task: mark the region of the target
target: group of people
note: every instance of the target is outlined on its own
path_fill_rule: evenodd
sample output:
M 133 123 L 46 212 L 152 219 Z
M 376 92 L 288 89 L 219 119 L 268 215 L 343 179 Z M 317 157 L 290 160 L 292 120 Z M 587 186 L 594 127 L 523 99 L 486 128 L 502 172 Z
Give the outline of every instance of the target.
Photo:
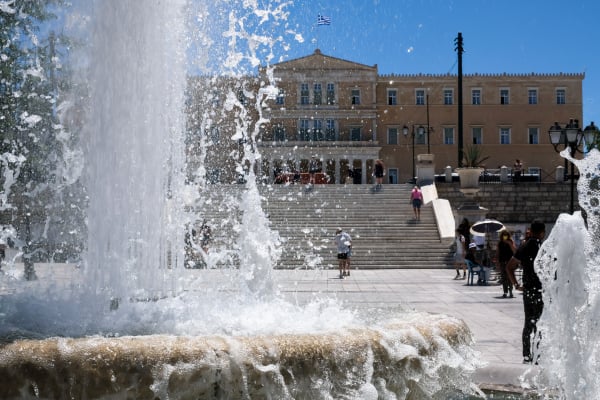
M 500 231 L 497 247 L 497 258 L 500 275 L 500 281 L 503 291 L 502 298 L 514 298 L 513 289 L 523 292 L 524 314 L 524 325 L 522 333 L 522 344 L 524 363 L 538 362 L 533 356 L 532 347 L 532 342 L 540 339 L 537 335 L 537 323 L 541 316 L 544 306 L 542 296 L 542 285 L 534 267 L 534 262 L 545 235 L 545 224 L 538 220 L 534 220 L 526 231 L 523 242 L 517 247 L 514 242 L 509 231 L 505 230 Z M 456 274 L 455 279 L 460 279 L 460 267 L 463 271 L 462 279 L 466 278 L 466 260 L 470 260 L 476 265 L 480 265 L 475 258 L 475 252 L 478 247 L 476 243 L 470 241 L 469 222 L 464 220 L 456 230 L 456 241 L 455 264 Z M 520 266 L 522 270 L 522 283 L 518 282 L 515 272 Z

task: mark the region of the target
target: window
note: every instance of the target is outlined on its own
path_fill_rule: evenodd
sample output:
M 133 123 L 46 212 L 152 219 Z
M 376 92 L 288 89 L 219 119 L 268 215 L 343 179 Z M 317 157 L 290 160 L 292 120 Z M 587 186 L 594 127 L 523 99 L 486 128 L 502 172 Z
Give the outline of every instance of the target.
M 244 93 L 243 89 L 239 89 L 237 93 L 237 97 L 239 102 L 244 106 L 246 106 L 248 102 L 248 101 Z
M 473 127 L 471 128 L 472 138 L 472 144 L 478 144 L 476 145 L 482 144 L 482 127 Z
M 277 124 L 273 129 L 273 137 L 274 141 L 284 141 L 286 140 L 285 135 L 285 129 L 282 124 Z
M 510 144 L 511 140 L 510 139 L 510 135 L 511 129 L 509 128 L 500 128 L 500 144 Z
M 397 105 L 397 90 L 395 89 L 388 89 L 387 91 L 388 105 Z
M 425 105 L 425 91 L 422 89 L 417 89 L 415 92 L 415 104 L 418 105 Z
M 323 141 L 324 137 L 323 135 L 322 122 L 324 121 L 317 119 L 316 118 L 313 122 L 313 131 L 312 140 L 317 141 Z
M 535 127 L 536 128 L 531 127 L 529 128 L 528 129 L 528 143 L 531 144 L 539 144 L 539 128 Z
M 350 129 L 351 137 L 351 141 L 361 141 L 361 128 L 359 127 L 354 127 Z
M 445 89 L 443 90 L 444 98 L 444 104 L 447 105 L 452 105 L 453 103 L 453 89 Z
M 507 105 L 509 104 L 509 89 L 500 89 L 500 104 Z
M 337 139 L 336 136 L 336 121 L 333 119 L 327 119 L 326 122 L 325 140 L 330 141 L 334 141 Z
M 217 127 L 213 127 L 209 129 L 208 134 L 208 135 L 212 142 L 216 144 L 217 143 L 219 142 L 220 136 L 219 130 Z
M 220 105 L 220 96 L 219 92 L 215 91 L 214 91 L 211 96 L 211 100 L 210 98 L 213 107 L 219 107 Z
M 284 94 L 284 90 L 280 88 L 278 92 L 278 94 L 276 98 L 276 104 L 279 105 L 284 105 L 284 99 L 285 95 Z
M 427 136 L 426 134 L 426 130 L 424 127 L 423 129 L 417 128 L 415 138 L 415 144 L 426 144 L 426 140 Z
M 566 104 L 566 90 L 561 88 L 557 89 L 556 90 L 556 104 Z
M 396 127 L 392 128 L 388 128 L 388 137 L 387 144 L 393 145 L 397 145 L 398 143 L 398 128 L 394 128 Z
M 481 105 L 481 89 L 472 89 L 471 93 L 472 97 L 472 101 L 470 102 L 474 105 Z
M 538 93 L 537 89 L 528 89 L 528 104 L 537 104 L 538 102 Z
M 328 83 L 327 86 L 327 92 L 326 97 L 327 95 L 327 100 L 326 100 L 328 105 L 332 105 L 335 104 L 335 84 L 331 83 Z
M 310 129 L 309 120 L 307 119 L 301 119 L 299 125 L 299 140 L 303 141 L 307 141 L 310 140 Z
M 318 105 L 322 104 L 322 86 L 320 83 L 316 83 L 314 84 L 313 93 L 313 104 Z
M 454 143 L 454 128 L 450 127 L 444 127 L 443 130 L 443 136 L 444 144 L 449 145 L 453 145 Z
M 309 103 L 309 89 L 308 84 L 304 83 L 302 83 L 300 89 L 300 104 L 303 105 L 308 105 Z
M 214 168 L 207 171 L 207 181 L 211 184 L 216 184 L 220 182 L 220 177 L 221 173 L 220 169 L 216 168 Z
M 352 89 L 351 92 L 351 104 L 354 105 L 360 105 L 360 89 Z

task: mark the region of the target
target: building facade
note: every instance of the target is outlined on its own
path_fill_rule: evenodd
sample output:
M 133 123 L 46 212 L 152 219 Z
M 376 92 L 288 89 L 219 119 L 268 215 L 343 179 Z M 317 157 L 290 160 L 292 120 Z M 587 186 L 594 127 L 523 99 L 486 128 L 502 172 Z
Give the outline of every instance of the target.
M 271 182 L 279 171 L 307 171 L 309 158 L 317 157 L 330 183 L 358 183 L 371 183 L 374 160 L 382 158 L 387 170 L 386 183 L 404 183 L 415 177 L 415 159 L 421 154 L 433 154 L 435 174 L 443 174 L 447 167 L 458 168 L 459 127 L 458 122 L 458 80 L 456 75 L 379 75 L 377 65 L 369 66 L 329 56 L 316 49 L 313 54 L 274 65 L 272 69 L 261 69 L 257 79 L 248 85 L 244 93 L 258 92 L 268 73 L 273 75 L 278 92 L 267 101 L 255 102 L 258 109 L 253 113 L 259 134 L 255 143 L 261 155 L 256 174 Z M 542 181 L 554 180 L 556 167 L 564 164 L 564 160 L 557 154 L 549 139 L 548 130 L 556 121 L 563 125 L 571 119 L 582 121 L 582 85 L 584 73 L 531 74 L 471 74 L 463 76 L 463 123 L 462 136 L 464 145 L 478 144 L 489 158 L 485 167 L 492 170 L 505 166 L 511 168 L 516 158 L 523 161 L 525 173 L 537 174 Z

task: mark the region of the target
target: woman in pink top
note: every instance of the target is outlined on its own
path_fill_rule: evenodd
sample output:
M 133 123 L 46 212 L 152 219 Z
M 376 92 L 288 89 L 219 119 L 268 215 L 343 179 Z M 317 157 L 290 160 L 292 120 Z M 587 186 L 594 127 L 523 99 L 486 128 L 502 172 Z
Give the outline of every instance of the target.
M 413 210 L 415 217 L 416 220 L 420 220 L 420 209 L 423 202 L 423 196 L 421 191 L 418 186 L 415 186 L 411 192 L 411 195 L 410 199 L 413 206 Z

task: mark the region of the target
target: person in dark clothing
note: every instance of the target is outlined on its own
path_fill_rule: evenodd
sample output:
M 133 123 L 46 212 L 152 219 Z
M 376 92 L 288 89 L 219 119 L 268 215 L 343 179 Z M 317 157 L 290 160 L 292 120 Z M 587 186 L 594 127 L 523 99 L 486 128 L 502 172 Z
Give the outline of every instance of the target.
M 513 299 L 513 286 L 508 277 L 506 267 L 508 263 L 514 254 L 516 248 L 509 232 L 504 229 L 500 234 L 500 239 L 497 246 L 497 252 L 502 286 L 503 288 L 503 298 L 509 297 Z
M 467 218 L 463 218 L 457 229 L 458 229 L 460 233 L 464 236 L 465 240 L 465 242 L 467 245 L 471 243 L 471 233 L 470 231 L 471 225 L 468 219 Z
M 376 179 L 376 183 L 375 190 L 377 191 L 381 190 L 383 179 L 384 174 L 385 176 L 385 167 L 383 162 L 380 158 L 375 161 L 374 171 L 374 175 Z
M 530 226 L 531 237 L 517 249 L 515 253 L 506 266 L 508 277 L 517 290 L 523 290 L 524 316 L 524 325 L 522 335 L 522 339 L 524 363 L 531 363 L 534 361 L 531 347 L 532 339 L 532 333 L 534 338 L 537 334 L 537 322 L 540 318 L 542 314 L 544 305 L 542 295 L 542 285 L 540 280 L 534 269 L 534 262 L 545 235 L 545 224 L 538 220 L 534 220 Z M 523 269 L 523 287 L 518 284 L 514 272 L 520 263 Z M 539 346 L 539 338 L 537 342 Z

